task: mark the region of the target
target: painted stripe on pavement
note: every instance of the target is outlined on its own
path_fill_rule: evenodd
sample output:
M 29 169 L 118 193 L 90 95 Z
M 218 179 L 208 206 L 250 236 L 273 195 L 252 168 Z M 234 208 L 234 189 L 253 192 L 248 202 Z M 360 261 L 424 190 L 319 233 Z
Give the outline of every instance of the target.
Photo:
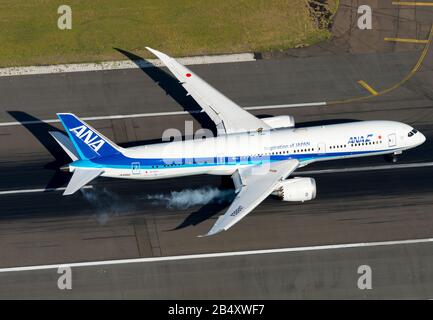
M 162 112 L 148 113 L 144 113 L 124 115 L 93 116 L 89 117 L 80 117 L 80 119 L 85 121 L 102 120 L 126 119 L 129 118 L 152 117 L 183 115 L 191 113 L 200 113 L 205 111 L 199 110 L 201 111 L 194 111 L 190 112 L 186 111 Z M 285 104 L 278 105 L 258 106 L 252 106 L 243 108 L 246 110 L 254 110 L 277 109 L 287 108 L 306 107 L 325 106 L 328 104 L 325 102 L 315 102 L 311 103 Z M 61 121 L 58 119 L 48 119 L 46 120 L 29 121 L 17 122 L 19 121 L 11 122 L 4 122 L 0 123 L 0 127 L 3 126 L 9 126 L 24 125 L 44 123 L 58 123 Z
M 283 248 L 268 249 L 260 250 L 241 251 L 214 253 L 200 254 L 172 256 L 129 259 L 94 261 L 75 263 L 40 265 L 18 267 L 2 268 L 0 269 L 0 273 L 15 272 L 57 269 L 61 267 L 69 267 L 73 268 L 80 267 L 87 267 L 113 265 L 131 264 L 142 263 L 187 260 L 213 258 L 240 256 L 258 255 L 262 254 L 283 253 L 313 251 L 358 248 L 385 246 L 407 245 L 433 242 L 433 238 L 426 238 L 424 239 L 417 239 L 390 241 L 356 243 L 328 245 L 310 246 L 301 247 Z

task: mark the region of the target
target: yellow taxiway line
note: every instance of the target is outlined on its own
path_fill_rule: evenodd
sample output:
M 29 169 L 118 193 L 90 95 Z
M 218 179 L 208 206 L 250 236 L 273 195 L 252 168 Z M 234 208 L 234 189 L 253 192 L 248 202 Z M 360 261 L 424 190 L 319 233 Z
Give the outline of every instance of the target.
M 407 38 L 391 38 L 387 37 L 383 39 L 386 41 L 398 42 L 411 43 L 422 44 L 426 44 L 430 41 L 428 39 L 426 40 L 413 39 Z
M 411 79 L 418 71 L 421 67 L 430 48 L 433 38 L 433 24 L 432 24 L 428 39 L 415 65 L 406 76 L 392 86 L 385 89 L 377 93 L 378 96 L 383 95 L 395 90 Z M 368 99 L 375 95 L 370 95 L 368 96 L 364 96 L 345 99 L 326 102 L 329 107 L 330 106 L 345 103 L 351 103 Z
M 375 90 L 369 85 L 364 81 L 363 80 L 359 80 L 358 83 L 359 84 L 373 95 L 375 96 L 378 95 L 378 92 Z
M 392 2 L 393 5 L 408 6 L 429 6 L 433 7 L 433 2 L 421 2 L 413 1 L 415 2 L 403 1 L 396 1 Z

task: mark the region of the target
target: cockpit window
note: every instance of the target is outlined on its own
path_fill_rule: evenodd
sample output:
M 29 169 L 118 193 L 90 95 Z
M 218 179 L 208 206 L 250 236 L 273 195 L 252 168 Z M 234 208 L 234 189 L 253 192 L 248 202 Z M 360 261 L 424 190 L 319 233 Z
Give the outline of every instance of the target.
M 417 133 L 418 131 L 416 129 L 412 129 L 408 134 L 408 137 L 410 137 Z

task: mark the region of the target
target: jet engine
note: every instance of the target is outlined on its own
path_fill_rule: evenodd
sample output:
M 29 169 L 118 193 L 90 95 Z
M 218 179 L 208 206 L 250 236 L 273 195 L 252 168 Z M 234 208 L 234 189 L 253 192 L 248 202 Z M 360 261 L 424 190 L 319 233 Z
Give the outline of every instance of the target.
M 295 126 L 295 121 L 293 116 L 285 115 L 281 116 L 278 116 L 266 118 L 262 118 L 261 120 L 274 129 L 283 128 L 291 128 Z
M 272 195 L 278 196 L 283 201 L 300 201 L 302 202 L 315 199 L 316 195 L 316 184 L 315 179 L 311 178 L 304 178 L 297 177 L 281 181 L 277 187 L 273 192 Z

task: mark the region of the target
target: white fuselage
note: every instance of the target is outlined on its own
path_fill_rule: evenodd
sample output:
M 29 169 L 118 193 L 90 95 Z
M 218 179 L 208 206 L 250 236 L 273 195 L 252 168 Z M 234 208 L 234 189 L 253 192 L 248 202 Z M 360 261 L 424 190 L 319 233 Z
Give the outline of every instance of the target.
M 135 179 L 159 179 L 201 174 L 232 175 L 240 166 L 250 166 L 268 161 L 277 161 L 289 159 L 298 159 L 301 167 L 313 162 L 393 153 L 398 154 L 405 150 L 418 146 L 425 141 L 425 137 L 419 132 L 409 135 L 413 128 L 403 123 L 391 121 L 360 121 L 348 123 L 300 128 L 285 128 L 262 132 L 246 133 L 225 135 L 203 139 L 197 139 L 148 145 L 125 149 L 121 159 L 116 157 L 99 161 L 95 166 L 105 169 L 102 176 Z

